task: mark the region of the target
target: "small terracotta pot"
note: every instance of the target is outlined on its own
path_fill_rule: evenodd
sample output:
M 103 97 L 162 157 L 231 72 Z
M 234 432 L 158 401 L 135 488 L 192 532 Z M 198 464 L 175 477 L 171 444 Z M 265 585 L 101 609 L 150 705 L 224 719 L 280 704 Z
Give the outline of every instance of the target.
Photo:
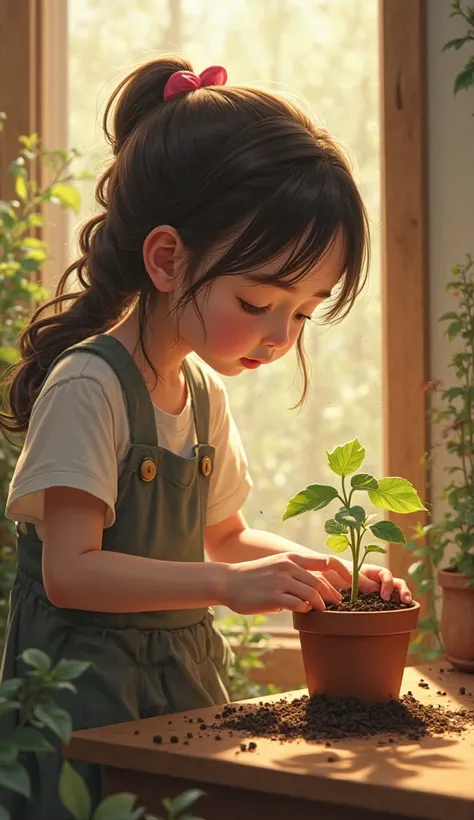
M 468 577 L 455 571 L 439 570 L 438 575 L 438 582 L 443 591 L 441 627 L 441 633 L 447 660 L 455 667 L 466 672 L 474 672 L 474 585 L 468 586 Z
M 293 624 L 299 632 L 307 687 L 310 694 L 322 693 L 338 697 L 356 697 L 363 700 L 386 701 L 398 698 L 402 680 L 411 633 L 417 626 L 420 606 L 416 602 L 412 608 L 379 612 L 312 612 L 305 614 L 293 613 Z

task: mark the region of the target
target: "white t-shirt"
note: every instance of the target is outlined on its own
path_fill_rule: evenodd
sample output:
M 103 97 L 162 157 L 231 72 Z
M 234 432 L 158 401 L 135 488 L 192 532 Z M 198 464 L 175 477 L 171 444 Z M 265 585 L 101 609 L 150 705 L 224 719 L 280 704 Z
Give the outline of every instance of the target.
M 105 528 L 114 524 L 119 479 L 130 447 L 130 433 L 125 399 L 119 380 L 110 365 L 97 355 L 78 350 L 60 361 L 47 378 L 33 409 L 24 445 L 11 482 L 6 508 L 6 518 L 34 524 L 40 536 L 44 514 L 44 491 L 55 485 L 83 490 L 106 502 Z M 208 385 L 210 408 L 209 443 L 215 447 L 214 468 L 210 478 L 206 525 L 218 524 L 242 508 L 252 485 L 242 442 L 231 413 L 225 388 L 220 378 L 208 367 L 200 362 Z M 185 458 L 190 457 L 197 441 L 189 389 L 186 405 L 180 415 L 170 415 L 154 406 L 159 445 Z

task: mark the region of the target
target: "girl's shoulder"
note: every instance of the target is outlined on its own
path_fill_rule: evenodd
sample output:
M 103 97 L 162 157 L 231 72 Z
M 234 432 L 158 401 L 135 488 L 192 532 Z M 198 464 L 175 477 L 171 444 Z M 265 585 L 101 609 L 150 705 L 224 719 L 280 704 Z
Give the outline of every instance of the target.
M 54 388 L 73 382 L 77 382 L 77 388 L 81 389 L 85 381 L 95 382 L 101 388 L 107 398 L 113 398 L 115 393 L 116 398 L 120 400 L 121 390 L 120 382 L 114 370 L 104 359 L 97 355 L 84 350 L 73 350 L 54 364 L 45 381 L 38 398 L 39 400 Z

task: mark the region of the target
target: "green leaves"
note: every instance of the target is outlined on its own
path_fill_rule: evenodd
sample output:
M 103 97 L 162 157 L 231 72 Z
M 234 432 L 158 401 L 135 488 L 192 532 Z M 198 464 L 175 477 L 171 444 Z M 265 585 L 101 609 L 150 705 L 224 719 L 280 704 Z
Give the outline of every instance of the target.
M 166 799 L 162 801 L 169 814 L 169 820 L 178 820 L 181 816 L 183 811 L 185 811 L 193 805 L 205 793 L 198 789 L 192 789 L 185 792 L 173 799 Z M 184 816 L 181 820 L 185 820 Z
M 337 447 L 330 453 L 326 451 L 329 466 L 333 472 L 342 477 L 352 474 L 358 470 L 364 460 L 365 454 L 365 449 L 357 438 L 352 441 Z
M 474 85 L 474 57 L 472 57 L 468 62 L 464 68 L 457 76 L 455 80 L 454 87 L 454 94 L 456 95 L 459 91 L 463 90 L 467 90 Z
M 90 662 L 84 662 L 71 660 L 61 659 L 53 669 L 52 676 L 53 680 L 68 681 L 74 680 L 78 678 L 91 666 Z
M 48 656 L 41 650 L 33 648 L 31 648 L 24 651 L 21 656 L 24 663 L 32 667 L 42 675 L 48 675 L 51 668 L 51 662 Z
M 406 514 L 421 510 L 426 510 L 412 484 L 408 481 L 404 479 L 396 477 L 380 478 L 377 490 L 369 490 L 369 497 L 374 506 L 384 509 L 399 513 Z
M 292 498 L 288 503 L 282 520 L 286 520 L 293 517 L 308 511 L 313 511 L 321 509 L 327 506 L 338 495 L 338 491 L 334 487 L 316 484 L 312 484 Z
M 108 796 L 97 808 L 93 816 L 93 820 L 136 820 L 144 816 L 144 809 L 133 809 L 136 802 L 136 796 L 128 793 L 121 793 Z
M 325 524 L 325 530 L 327 534 L 334 535 L 341 534 L 347 532 L 348 527 L 343 523 L 334 519 L 328 519 Z
M 377 553 L 384 554 L 386 553 L 386 549 L 378 545 L 374 545 L 370 545 L 364 546 L 365 553 L 366 555 L 370 553 Z
M 393 522 L 387 520 L 383 520 L 369 527 L 374 536 L 382 540 L 391 543 L 397 543 L 406 544 L 406 539 L 400 527 Z
M 12 735 L 12 743 L 14 743 L 17 749 L 22 752 L 30 752 L 41 753 L 53 750 L 53 747 L 49 742 L 38 730 L 31 727 L 26 726 L 17 728 Z
M 79 214 L 81 203 L 80 195 L 77 189 L 72 185 L 65 183 L 58 183 L 51 188 L 50 191 L 51 196 L 57 199 L 63 208 L 72 209 L 75 214 Z
M 372 476 L 368 474 L 361 473 L 353 476 L 351 480 L 351 487 L 355 490 L 363 490 L 367 491 L 371 489 L 377 489 L 378 483 L 376 479 Z
M 0 785 L 4 786 L 14 792 L 28 798 L 30 797 L 30 784 L 28 775 L 23 765 L 20 762 L 16 761 L 10 764 L 6 764 L 0 763 Z
M 83 779 L 69 763 L 65 761 L 62 767 L 59 782 L 59 795 L 63 804 L 71 813 L 76 820 L 90 820 L 91 806 L 91 799 Z
M 69 741 L 72 731 L 72 722 L 69 713 L 59 707 L 52 701 L 44 704 L 40 703 L 35 706 L 34 711 L 34 715 L 40 722 L 46 726 L 65 743 Z
M 327 538 L 325 544 L 327 546 L 335 552 L 337 553 L 341 553 L 345 551 L 349 545 L 349 541 L 346 534 L 342 534 L 338 535 L 332 535 Z
M 349 508 L 341 507 L 335 515 L 336 522 L 352 528 L 358 528 L 364 521 L 366 517 L 366 512 L 361 506 L 353 506 Z

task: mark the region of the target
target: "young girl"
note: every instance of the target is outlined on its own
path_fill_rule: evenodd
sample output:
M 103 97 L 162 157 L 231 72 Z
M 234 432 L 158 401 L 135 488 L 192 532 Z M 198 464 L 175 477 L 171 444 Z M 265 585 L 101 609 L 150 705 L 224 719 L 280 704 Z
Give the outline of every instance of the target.
M 246 525 L 241 509 L 251 486 L 245 455 L 218 373 L 231 377 L 277 360 L 296 344 L 306 383 L 302 346 L 304 325 L 319 304 L 329 299 L 329 319 L 348 313 L 365 279 L 368 238 L 366 212 L 343 154 L 326 132 L 316 128 L 298 109 L 270 93 L 226 85 L 226 70 L 212 66 L 197 77 L 185 59 L 160 58 L 139 68 L 119 85 L 107 107 L 104 127 L 115 158 L 96 188 L 101 212 L 86 224 L 80 236 L 81 257 L 63 276 L 55 299 L 37 312 L 20 340 L 21 359 L 10 382 L 10 411 L 1 417 L 4 430 L 27 434 L 8 495 L 7 516 L 18 522 L 18 571 L 12 594 L 3 677 L 22 675 L 18 655 L 29 646 L 44 649 L 55 663 L 62 657 L 93 662 L 79 683 L 78 696 L 66 693 L 61 704 L 72 713 L 75 730 L 222 703 L 227 697 L 224 682 L 230 651 L 213 624 L 212 605 L 225 605 L 239 613 L 307 611 L 341 599 L 338 589 L 351 583 L 347 564 Z M 14 818 L 66 818 L 56 798 L 60 753 L 29 762 L 36 791 L 34 805 L 2 795 Z M 406 584 L 379 567 L 366 565 L 359 581 L 362 590 L 380 589 L 384 598 L 396 589 L 405 601 L 411 598 Z M 95 802 L 101 795 L 100 770 L 83 767 Z M 79 291 L 67 287 L 72 274 L 80 280 Z M 112 129 L 108 122 L 112 103 L 116 105 Z

